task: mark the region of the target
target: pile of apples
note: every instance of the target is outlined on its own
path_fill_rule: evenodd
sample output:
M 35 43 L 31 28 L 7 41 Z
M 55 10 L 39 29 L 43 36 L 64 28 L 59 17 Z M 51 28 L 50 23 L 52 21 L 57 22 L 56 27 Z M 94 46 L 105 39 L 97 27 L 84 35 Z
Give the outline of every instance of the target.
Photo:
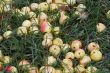
M 16 31 L 16 35 L 21 36 L 27 35 L 31 33 L 33 34 L 37 34 L 40 32 L 44 34 L 42 42 L 42 46 L 46 48 L 49 52 L 50 54 L 47 59 L 47 65 L 42 67 L 38 69 L 37 67 L 33 66 L 26 60 L 24 60 L 20 61 L 19 65 L 23 70 L 25 69 L 29 70 L 29 73 L 67 73 L 75 73 L 73 72 L 80 73 L 92 73 L 98 70 L 97 69 L 97 68 L 92 66 L 88 66 L 89 63 L 91 63 L 91 61 L 97 62 L 102 60 L 103 58 L 103 56 L 100 50 L 100 48 L 99 44 L 95 42 L 90 42 L 92 43 L 88 44 L 86 49 L 81 48 L 84 46 L 80 40 L 74 40 L 70 43 L 72 44 L 64 43 L 63 41 L 60 37 L 56 37 L 53 35 L 60 34 L 60 27 L 58 26 L 52 26 L 51 20 L 50 22 L 48 16 L 46 13 L 48 10 L 53 12 L 57 10 L 60 15 L 59 22 L 61 25 L 65 23 L 69 17 L 67 14 L 66 9 L 62 9 L 61 7 L 67 7 L 72 6 L 75 10 L 73 14 L 78 15 L 80 19 L 87 19 L 88 15 L 88 14 L 86 11 L 86 6 L 82 3 L 84 3 L 84 0 L 64 0 L 66 1 L 60 0 L 46 0 L 48 1 L 37 4 L 39 3 L 33 3 L 29 5 L 31 6 L 26 6 L 20 9 L 17 8 L 13 9 L 15 10 L 11 9 L 11 2 L 14 2 L 11 0 L 4 0 L 5 4 L 6 4 L 7 8 L 4 8 L 3 4 L 0 4 L 0 13 L 6 12 L 8 11 L 12 11 L 12 13 L 18 13 L 18 16 L 28 16 L 27 19 L 22 22 L 21 26 L 18 27 Z M 2 34 L 4 35 L 0 35 L 0 41 L 2 41 L 4 39 L 8 39 L 12 37 L 13 35 L 13 31 L 11 30 L 7 30 L 7 31 Z M 4 56 L 0 55 L 0 70 L 2 70 L 2 62 L 5 63 L 6 63 L 10 61 L 8 56 Z M 98 23 L 96 26 L 96 28 L 98 32 L 103 32 L 106 28 L 106 26 L 102 23 Z M 56 69 L 53 67 L 60 59 L 60 61 L 61 67 L 64 69 Z M 16 72 L 13 73 L 17 73 L 17 70 L 13 65 L 8 67 L 6 67 L 6 70 L 11 70 L 12 73 L 13 68 L 16 69 Z M 59 58 L 59 56 L 63 54 L 60 53 L 62 52 L 66 53 L 64 58 L 62 59 Z M 78 60 L 79 63 L 78 64 L 75 68 L 74 65 L 74 60 Z M 40 11 L 40 14 L 38 15 L 34 12 L 39 11 Z M 86 54 L 85 50 L 88 49 L 89 54 Z M 77 4 L 78 2 L 78 6 Z
M 5 73 L 3 72 L 10 73 L 18 73 L 17 68 L 14 66 L 9 65 L 9 63 L 13 62 L 12 61 L 12 58 L 9 56 L 5 56 L 3 55 L 1 49 L 0 51 L 0 72 L 1 72 Z

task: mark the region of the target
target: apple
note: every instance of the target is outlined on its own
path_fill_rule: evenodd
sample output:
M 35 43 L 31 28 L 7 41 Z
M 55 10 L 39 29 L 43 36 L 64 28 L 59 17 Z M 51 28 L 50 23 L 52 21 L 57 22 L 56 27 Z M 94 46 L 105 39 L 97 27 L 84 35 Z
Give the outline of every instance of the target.
M 29 29 L 29 31 L 35 34 L 36 34 L 40 31 L 39 30 L 37 26 L 31 26 Z
M 84 66 L 85 66 L 89 63 L 91 62 L 91 58 L 89 56 L 86 55 L 80 60 L 80 64 Z
M 55 45 L 62 46 L 63 44 L 63 40 L 60 38 L 55 38 L 53 41 L 54 46 Z
M 30 64 L 28 61 L 29 60 L 24 60 L 26 59 L 22 60 L 19 62 L 19 66 L 23 68 L 24 69 L 29 69 L 31 65 Z
M 52 33 L 45 33 L 44 36 L 43 40 L 44 39 L 48 39 L 53 40 L 53 36 Z
M 87 49 L 88 47 L 88 51 L 90 51 L 90 52 L 94 50 L 99 50 L 100 48 L 99 44 L 95 42 L 91 42 L 88 46 Z
M 75 11 L 74 14 L 78 16 L 82 15 L 81 14 L 79 11 Z
M 3 39 L 3 37 L 4 36 L 0 35 L 0 43 Z
M 66 0 L 66 1 L 69 5 L 73 5 L 76 4 L 76 0 Z
M 92 66 L 89 66 L 88 68 L 87 66 L 86 73 L 95 73 L 97 70 L 97 68 Z
M 52 56 L 48 56 L 48 65 L 52 65 L 56 63 L 56 58 L 55 58 Z
M 0 62 L 0 71 L 4 70 L 3 69 L 3 64 L 4 63 Z
M 4 12 L 7 12 L 11 10 L 11 5 L 9 4 L 5 4 L 3 8 Z
M 51 4 L 50 5 L 50 10 L 53 11 L 58 9 L 58 8 L 57 4 L 53 3 Z
M 13 32 L 9 30 L 9 31 L 4 32 L 3 37 L 6 39 L 10 38 Z
M 63 73 L 61 70 L 57 69 L 56 68 L 55 73 Z
M 48 47 L 52 45 L 52 40 L 50 39 L 45 39 L 42 41 L 42 45 L 45 47 Z
M 108 12 L 106 14 L 107 18 L 109 18 L 110 20 L 110 10 L 108 10 Z
M 85 51 L 83 49 L 79 49 L 75 51 L 75 57 L 78 59 L 80 59 L 84 57 L 85 55 Z
M 60 13 L 60 17 L 59 22 L 60 24 L 64 24 L 69 17 L 68 17 L 64 11 L 61 11 Z
M 0 51 L 0 62 L 3 62 L 4 58 L 4 56 L 1 50 Z
M 73 67 L 67 67 L 63 69 L 63 73 L 74 73 L 74 71 Z
M 4 64 L 9 64 L 12 60 L 13 59 L 9 56 L 4 56 L 4 61 L 3 59 Z
M 33 11 L 37 10 L 39 5 L 36 3 L 31 3 L 30 7 L 32 11 Z
M 67 59 L 72 59 L 73 61 L 74 57 L 74 53 L 72 52 L 68 52 L 65 57 Z
M 14 66 L 7 66 L 6 68 L 6 72 L 17 73 L 18 73 L 17 68 Z
M 68 52 L 70 47 L 70 45 L 68 44 L 63 44 L 61 47 L 62 51 L 64 52 Z
M 47 2 L 43 2 L 39 4 L 38 9 L 41 11 L 48 11 L 49 7 L 48 3 Z
M 37 18 L 31 18 L 30 21 L 32 26 L 38 26 L 39 24 L 39 22 Z
M 65 2 L 62 0 L 53 0 L 55 4 L 56 3 L 59 4 L 63 4 Z
M 53 0 L 47 0 L 45 1 L 49 4 L 51 4 Z
M 105 24 L 101 23 L 98 23 L 96 26 L 98 32 L 102 32 L 105 31 L 106 27 Z
M 55 73 L 55 69 L 51 66 L 42 66 L 40 69 L 40 73 Z
M 82 4 L 83 2 L 84 4 L 86 0 L 76 0 L 78 4 L 79 3 Z
M 71 44 L 71 48 L 73 51 L 77 51 L 75 50 L 81 49 L 82 45 L 81 41 L 79 40 L 75 40 L 74 41 L 73 40 Z
M 51 32 L 52 27 L 50 23 L 45 21 L 41 24 L 41 32 Z
M 17 29 L 17 33 L 19 36 L 26 35 L 27 35 L 28 31 L 27 33 L 27 28 L 22 26 Z
M 98 61 L 102 60 L 102 53 L 101 52 L 97 50 L 93 50 L 90 54 L 91 59 L 94 61 Z
M 75 72 L 78 73 L 85 73 L 85 69 L 86 70 L 82 65 L 77 65 L 75 68 Z
M 2 2 L 0 5 L 0 13 L 4 12 L 3 11 L 3 6 L 4 6 Z
M 83 4 L 79 4 L 76 9 L 76 10 L 80 12 L 84 12 L 84 11 L 86 8 L 87 7 Z
M 36 67 L 30 67 L 29 69 L 29 73 L 39 73 L 38 70 L 38 68 Z
M 59 34 L 60 32 L 60 27 L 55 27 L 53 28 L 54 34 Z
M 27 27 L 28 28 L 32 25 L 30 21 L 31 20 L 24 20 L 22 24 L 23 27 Z
M 80 12 L 80 17 L 79 18 L 83 20 L 86 20 L 87 19 L 89 14 L 86 12 L 82 12 L 81 14 Z
M 62 64 L 63 67 L 66 68 L 74 66 L 73 65 L 72 60 L 68 59 L 63 59 Z
M 53 54 L 51 55 L 57 56 L 60 52 L 61 51 L 60 47 L 56 45 L 52 45 L 49 49 L 49 52 Z
M 30 19 L 31 18 L 36 18 L 36 13 L 35 13 L 31 11 L 28 13 Z
M 30 12 L 31 11 L 30 7 L 26 6 L 27 7 L 24 7 L 20 10 L 24 13 L 22 14 L 26 14 Z

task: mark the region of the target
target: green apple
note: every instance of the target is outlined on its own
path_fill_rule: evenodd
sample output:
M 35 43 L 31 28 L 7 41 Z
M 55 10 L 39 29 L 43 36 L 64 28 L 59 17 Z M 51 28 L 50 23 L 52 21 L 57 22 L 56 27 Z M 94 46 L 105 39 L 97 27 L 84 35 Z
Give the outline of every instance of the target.
M 73 65 L 72 60 L 68 59 L 63 59 L 62 64 L 62 65 L 65 69 L 67 67 L 72 67 Z
M 55 45 L 62 46 L 63 44 L 63 40 L 60 38 L 55 38 L 53 41 L 54 46 Z
M 84 66 L 80 65 L 77 65 L 75 68 L 75 72 L 78 73 L 85 73 L 86 68 L 85 70 Z
M 39 4 L 38 9 L 41 11 L 48 11 L 49 7 L 48 3 L 47 2 L 43 2 Z
M 5 33 L 4 31 L 3 37 L 6 39 L 10 38 L 13 32 L 11 31 L 6 31 Z
M 86 73 L 95 73 L 97 70 L 97 68 L 92 66 L 89 66 L 88 68 L 87 66 Z

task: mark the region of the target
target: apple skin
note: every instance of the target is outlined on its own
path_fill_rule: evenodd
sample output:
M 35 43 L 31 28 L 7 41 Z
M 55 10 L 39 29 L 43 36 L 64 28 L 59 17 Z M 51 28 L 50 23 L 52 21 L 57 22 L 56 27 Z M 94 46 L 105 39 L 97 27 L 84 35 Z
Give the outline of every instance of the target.
M 105 24 L 101 23 L 98 23 L 96 26 L 98 32 L 102 32 L 105 31 L 106 27 Z
M 48 39 L 53 40 L 53 36 L 52 33 L 45 33 L 43 39 Z
M 95 48 L 95 50 L 99 50 L 100 48 L 99 44 L 95 42 L 91 42 L 88 46 L 88 51 L 90 51 L 90 52 L 94 50 Z
M 27 7 L 23 7 L 21 10 L 21 13 L 22 11 L 24 15 L 30 12 L 31 11 L 30 7 L 26 6 Z
M 30 67 L 29 69 L 29 73 L 39 73 L 38 70 L 38 68 L 36 67 Z
M 75 68 L 75 73 L 85 73 L 86 68 L 85 70 L 84 66 L 81 65 L 77 65 Z
M 3 66 L 1 61 L 0 63 L 0 71 L 4 70 L 3 69 Z
M 55 69 L 51 66 L 42 66 L 40 69 L 40 73 L 55 73 Z
M 49 51 L 52 55 L 57 56 L 60 52 L 61 51 L 60 47 L 56 45 L 52 45 L 49 49 Z
M 22 26 L 20 27 L 18 27 L 17 31 L 17 35 L 22 36 L 23 35 L 27 35 L 28 33 L 27 28 Z
M 61 47 L 62 51 L 65 53 L 67 53 L 69 51 L 70 47 L 70 45 L 68 44 L 63 44 Z
M 49 22 L 44 21 L 41 25 L 41 32 L 46 33 L 44 32 L 49 32 L 47 33 L 51 32 L 52 28 L 52 27 Z
M 85 55 L 85 51 L 83 49 L 79 49 L 75 51 L 75 57 L 78 59 L 80 59 L 84 57 Z
M 62 63 L 62 67 L 66 68 L 67 67 L 72 67 L 73 65 L 72 60 L 68 59 L 63 59 Z
M 88 68 L 87 66 L 86 73 L 94 73 L 98 70 L 97 69 L 96 67 L 89 66 Z
M 52 57 L 54 56 L 49 56 L 48 59 L 48 65 L 52 65 L 56 63 L 56 58 Z
M 7 66 L 6 68 L 6 72 L 11 72 L 11 66 Z
M 32 3 L 30 6 L 31 10 L 34 11 L 38 9 L 38 4 L 36 3 Z
M 63 45 L 63 40 L 61 38 L 57 38 L 53 40 L 53 44 L 56 45 L 60 46 L 59 47 Z
M 43 2 L 39 4 L 38 9 L 41 11 L 48 11 L 49 7 L 48 3 L 47 2 Z
M 56 68 L 55 73 L 63 73 L 61 70 L 57 69 Z
M 52 40 L 48 39 L 44 39 L 42 42 L 42 44 L 44 47 L 48 47 L 52 45 Z
M 3 37 L 6 39 L 10 38 L 13 32 L 11 31 L 6 31 L 5 33 L 4 31 Z
M 26 69 L 30 68 L 31 65 L 30 64 L 28 61 L 29 60 L 24 60 L 26 59 L 22 60 L 19 62 L 19 66 L 23 67 L 22 68 L 22 69 Z
M 22 26 L 29 28 L 31 25 L 31 21 L 29 20 L 24 20 L 22 24 Z
M 74 51 L 75 51 L 81 48 L 82 46 L 82 44 L 80 40 L 76 40 L 72 41 L 71 45 L 71 49 Z
M 66 53 L 66 54 L 65 58 L 68 59 L 69 59 L 73 60 L 74 58 L 75 57 L 73 52 L 70 52 Z
M 102 53 L 101 52 L 97 50 L 93 50 L 90 54 L 90 56 L 92 60 L 97 62 L 98 61 L 102 60 Z
M 74 71 L 73 67 L 69 66 L 71 67 L 67 67 L 63 69 L 63 73 L 74 73 Z
M 91 62 L 91 58 L 89 56 L 85 55 L 80 61 L 80 65 L 86 66 L 87 64 Z

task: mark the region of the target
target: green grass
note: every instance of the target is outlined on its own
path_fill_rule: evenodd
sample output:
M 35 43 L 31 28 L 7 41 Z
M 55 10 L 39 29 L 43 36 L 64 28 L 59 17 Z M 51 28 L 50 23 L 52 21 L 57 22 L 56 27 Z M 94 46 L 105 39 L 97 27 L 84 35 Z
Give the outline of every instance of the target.
M 80 39 L 83 43 L 85 47 L 84 47 L 86 50 L 88 44 L 93 41 L 94 41 L 99 43 L 101 47 L 101 51 L 103 54 L 104 58 L 102 61 L 98 62 L 92 62 L 90 65 L 96 66 L 99 70 L 98 73 L 110 73 L 110 18 L 109 20 L 106 16 L 106 12 L 110 9 L 110 1 L 108 0 L 86 0 L 86 2 L 85 4 L 87 7 L 86 11 L 89 13 L 89 16 L 87 20 L 77 20 L 74 16 L 72 11 L 69 13 L 70 19 L 66 22 L 64 26 L 60 26 L 61 28 L 61 34 L 56 36 L 60 37 L 63 39 L 64 43 L 71 43 L 72 40 L 76 39 Z M 12 65 L 19 67 L 18 66 L 18 64 L 21 59 L 25 59 L 29 60 L 32 64 L 32 65 L 39 66 L 39 67 L 46 64 L 45 61 L 48 55 L 48 51 L 42 47 L 41 43 L 43 39 L 43 34 L 39 32 L 39 34 L 35 35 L 29 34 L 31 35 L 21 37 L 17 36 L 16 33 L 13 33 L 13 37 L 7 40 L 2 40 L 4 41 L 0 42 L 0 48 L 3 52 L 4 55 L 8 55 L 12 57 L 13 59 L 12 63 L 9 64 Z M 14 14 L 11 14 L 11 12 L 7 13 L 4 13 L 0 15 L 4 17 L 3 20 L 0 20 L 0 32 L 1 36 L 6 30 L 11 30 L 14 32 L 16 31 L 16 28 L 22 25 L 23 20 L 28 19 L 28 18 L 24 16 L 25 17 L 19 17 Z M 20 8 L 24 6 L 28 5 L 33 2 L 38 2 L 38 3 L 43 1 L 45 0 L 15 0 L 15 1 L 13 5 L 18 8 Z M 98 33 L 96 30 L 96 24 L 98 23 L 100 22 L 104 23 L 107 27 L 106 31 L 101 33 Z M 58 23 L 58 19 L 56 17 L 56 21 L 55 21 L 51 23 L 54 27 L 55 26 L 61 25 Z M 12 27 L 12 29 L 6 27 L 9 25 L 13 26 Z M 24 72 L 20 72 L 20 70 L 19 69 L 19 73 L 26 73 Z M 57 15 L 56 11 L 54 14 L 55 15 Z M 53 13 L 49 13 L 50 16 Z M 37 15 L 39 14 L 36 11 Z

